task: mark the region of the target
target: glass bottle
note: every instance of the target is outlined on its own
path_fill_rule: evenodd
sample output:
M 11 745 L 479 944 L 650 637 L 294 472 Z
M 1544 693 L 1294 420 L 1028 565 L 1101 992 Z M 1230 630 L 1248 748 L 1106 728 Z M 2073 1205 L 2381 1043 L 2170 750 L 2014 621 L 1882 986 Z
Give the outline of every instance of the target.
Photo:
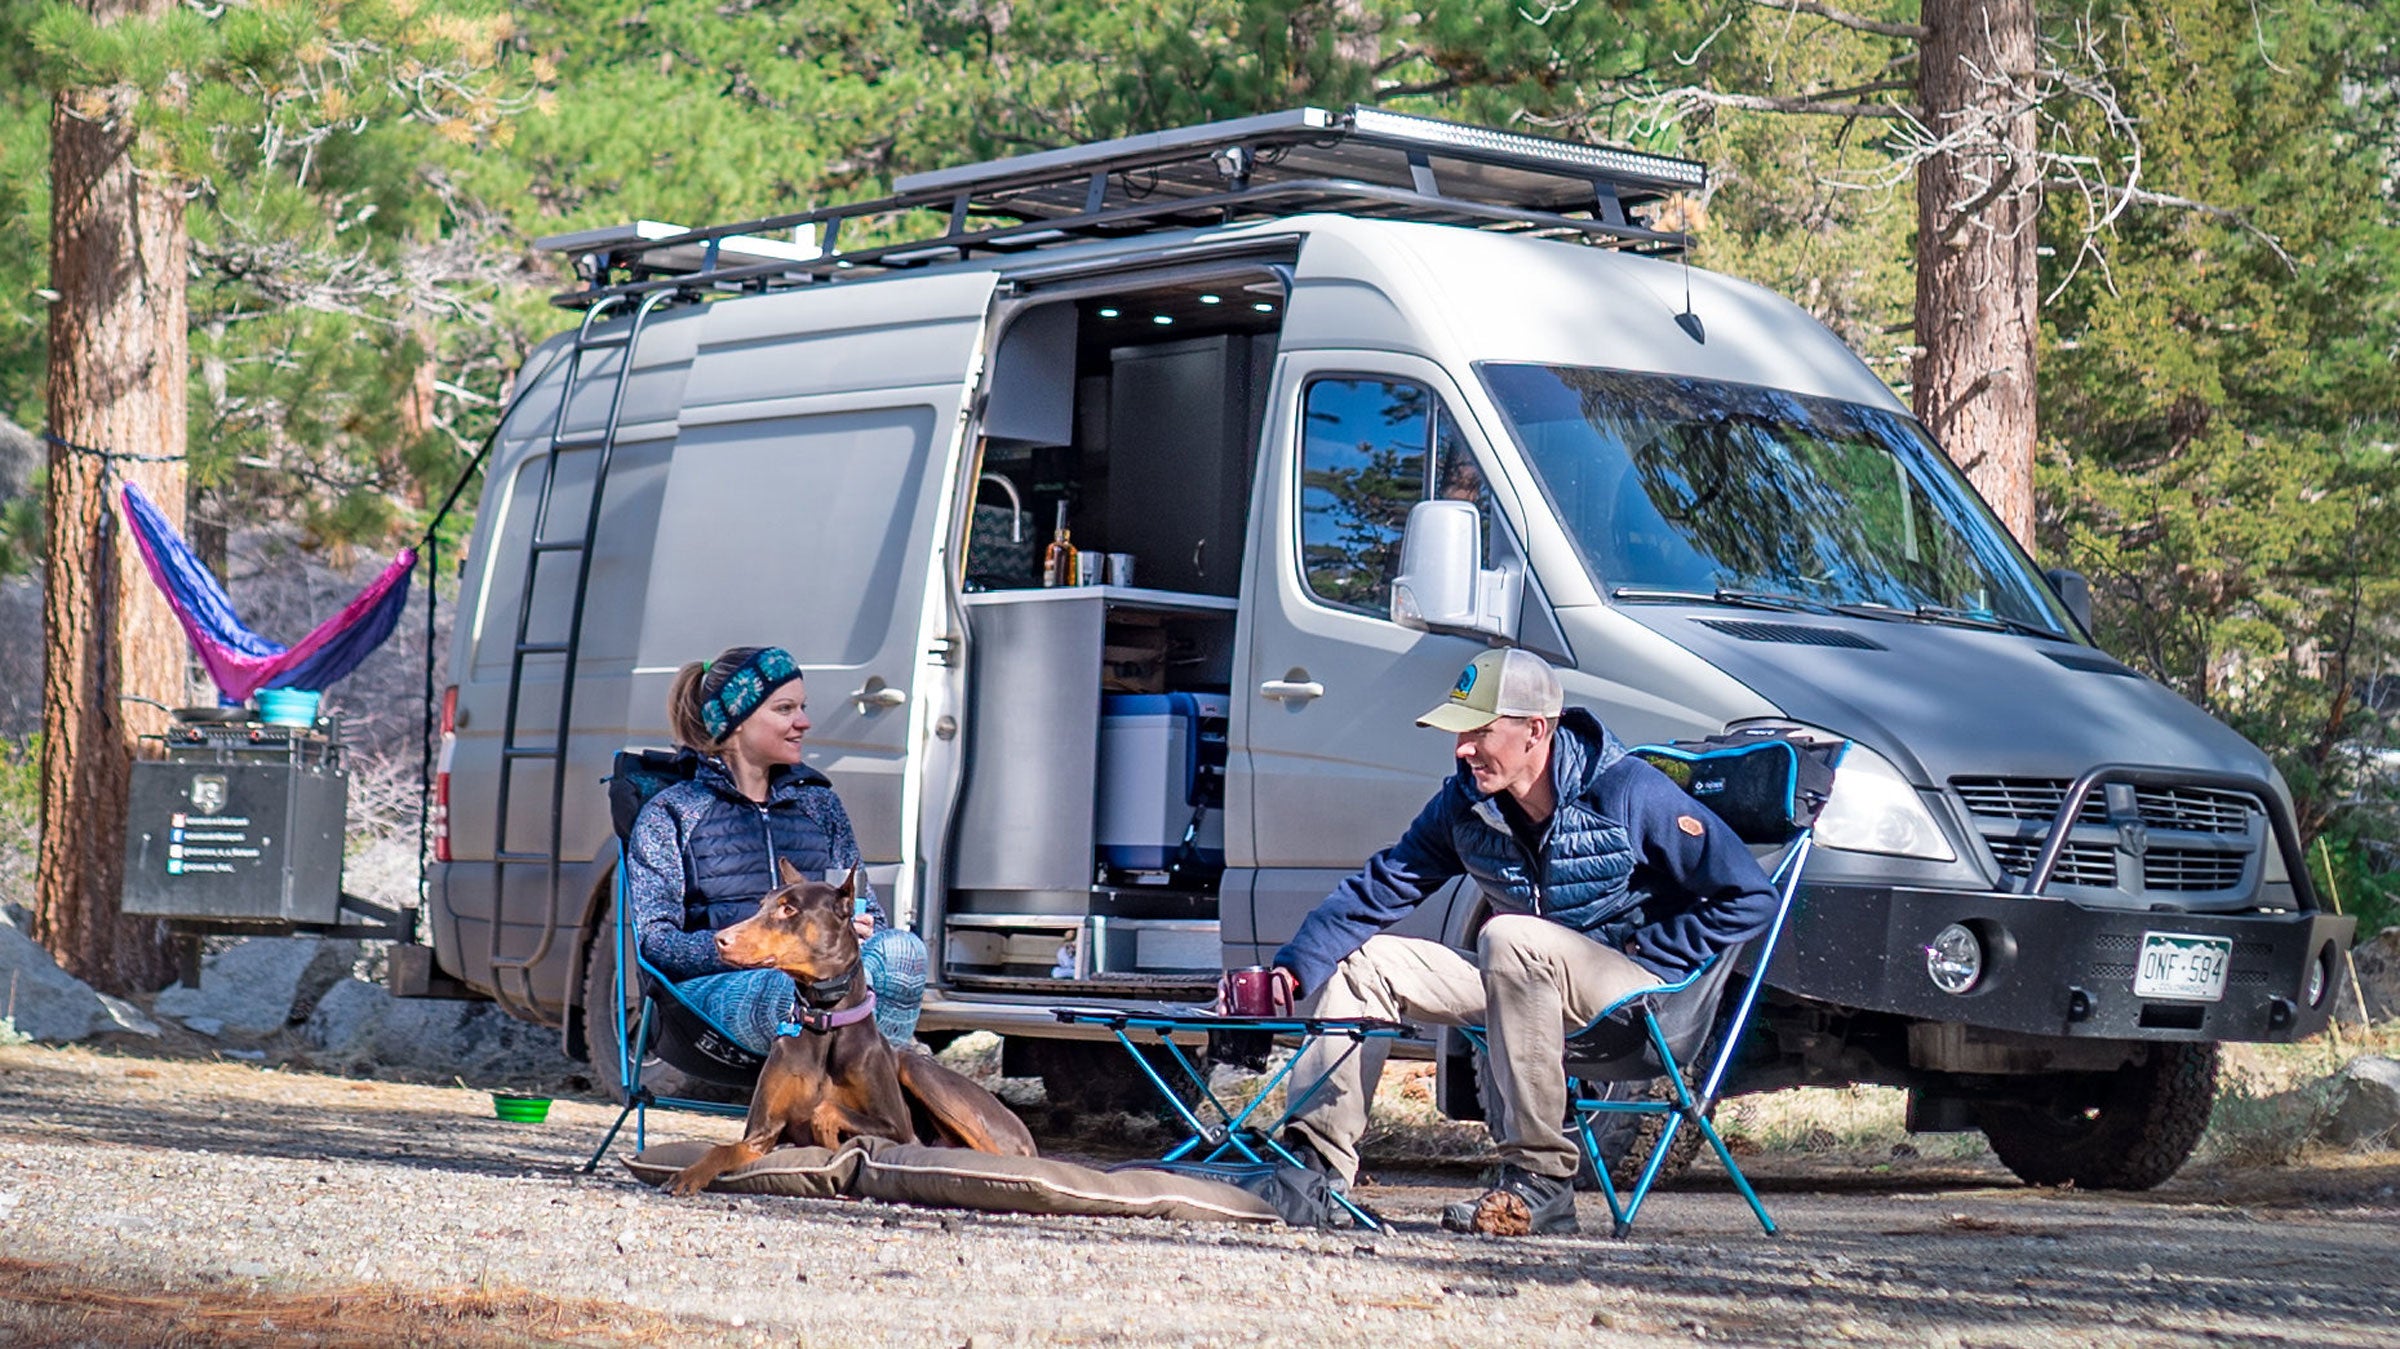
M 1068 524 L 1068 503 L 1062 499 L 1057 505 L 1056 524 L 1053 538 L 1045 553 L 1041 580 L 1044 586 L 1071 586 L 1075 584 L 1076 552 L 1071 540 Z

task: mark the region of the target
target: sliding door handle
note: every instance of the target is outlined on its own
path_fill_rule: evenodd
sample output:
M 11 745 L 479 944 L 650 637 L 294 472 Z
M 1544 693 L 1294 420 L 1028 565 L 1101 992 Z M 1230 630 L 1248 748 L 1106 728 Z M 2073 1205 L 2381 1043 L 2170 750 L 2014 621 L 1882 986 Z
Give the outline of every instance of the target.
M 1326 691 L 1323 683 L 1305 678 L 1305 672 L 1295 671 L 1293 675 L 1301 676 L 1263 681 L 1260 686 L 1260 694 L 1269 699 L 1293 703 L 1303 703 L 1324 696 Z

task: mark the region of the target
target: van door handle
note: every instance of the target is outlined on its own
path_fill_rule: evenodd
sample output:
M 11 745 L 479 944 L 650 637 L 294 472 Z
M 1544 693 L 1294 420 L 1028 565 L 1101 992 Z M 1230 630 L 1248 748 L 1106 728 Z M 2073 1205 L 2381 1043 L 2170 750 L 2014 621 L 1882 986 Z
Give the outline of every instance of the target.
M 861 689 L 852 692 L 847 698 L 863 713 L 880 709 L 890 709 L 902 706 L 908 701 L 906 691 L 886 685 L 880 677 L 871 677 Z
M 1320 681 L 1288 678 L 1263 681 L 1260 686 L 1261 695 L 1272 700 L 1303 703 L 1324 696 L 1326 689 Z

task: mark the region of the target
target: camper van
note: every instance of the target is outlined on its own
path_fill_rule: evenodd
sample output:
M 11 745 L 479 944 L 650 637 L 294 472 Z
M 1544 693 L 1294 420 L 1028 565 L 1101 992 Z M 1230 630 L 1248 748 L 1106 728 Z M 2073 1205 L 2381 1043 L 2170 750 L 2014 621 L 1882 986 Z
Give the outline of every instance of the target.
M 2028 1180 L 2155 1185 L 2185 1159 L 2208 1116 L 2219 1042 L 2296 1040 L 2325 1026 L 2350 925 L 2317 904 L 2283 783 L 2256 747 L 2092 643 L 2080 578 L 2037 570 L 1892 392 L 1824 327 L 1777 294 L 1689 266 L 1657 211 L 1704 184 L 1693 162 L 1357 108 L 1268 115 L 917 175 L 884 200 L 696 230 L 647 222 L 542 241 L 573 263 L 572 327 L 533 353 L 491 449 L 442 692 L 431 963 L 613 1071 L 612 833 L 603 780 L 620 748 L 667 745 L 666 692 L 677 667 L 735 644 L 778 643 L 805 668 L 812 763 L 836 783 L 883 901 L 933 952 L 924 1033 L 999 1032 L 1011 1062 L 1066 1091 L 1131 1075 L 1118 1046 L 1077 1037 L 1054 1008 L 1206 1002 L 1224 969 L 1264 963 L 1336 881 L 1395 839 L 1451 768 L 1451 739 L 1410 725 L 1479 650 L 1514 643 L 1558 665 L 1569 697 L 1634 744 L 1776 725 L 1850 743 L 1735 1090 L 1872 1082 L 1907 1088 L 1913 1129 L 1982 1131 Z M 1483 901 L 1465 884 L 1427 901 L 1399 931 L 1471 947 Z M 1475 1110 L 1463 1050 L 1431 1043 L 1447 1110 Z

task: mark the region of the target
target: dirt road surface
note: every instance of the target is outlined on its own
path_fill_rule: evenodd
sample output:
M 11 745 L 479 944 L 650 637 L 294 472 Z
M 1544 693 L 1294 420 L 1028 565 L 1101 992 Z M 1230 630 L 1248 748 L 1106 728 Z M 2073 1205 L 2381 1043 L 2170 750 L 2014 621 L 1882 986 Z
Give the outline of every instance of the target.
M 1600 1345 L 1671 1343 L 1934 1345 L 2391 1344 L 2400 1338 L 2400 1161 L 2391 1154 L 2255 1172 L 2195 1170 L 2146 1196 L 2024 1189 L 1988 1162 L 1909 1158 L 1880 1164 L 1762 1155 L 1752 1171 L 1785 1233 L 1766 1238 L 1712 1167 L 1656 1197 L 1632 1241 L 1610 1241 L 1598 1196 L 1583 1198 L 1584 1236 L 1517 1240 L 1459 1238 L 1436 1229 L 1439 1204 L 1473 1186 L 1464 1171 L 1386 1172 L 1363 1194 L 1402 1228 L 1397 1237 L 1124 1220 L 1011 1218 L 839 1202 L 712 1196 L 680 1202 L 635 1183 L 613 1159 L 591 1178 L 576 1170 L 615 1112 L 593 1103 L 560 1102 L 540 1126 L 497 1121 L 483 1092 L 18 1045 L 0 1050 L 0 1344 L 647 1344 L 816 1346 L 1069 1344 Z M 655 1114 L 652 1137 L 731 1138 L 732 1121 Z

